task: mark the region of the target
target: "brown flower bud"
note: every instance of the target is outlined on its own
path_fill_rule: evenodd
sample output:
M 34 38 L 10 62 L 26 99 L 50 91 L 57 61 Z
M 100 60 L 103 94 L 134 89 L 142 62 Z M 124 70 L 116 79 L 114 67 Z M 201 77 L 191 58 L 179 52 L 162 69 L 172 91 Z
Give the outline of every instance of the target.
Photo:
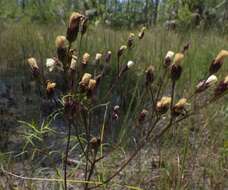
M 184 114 L 185 110 L 185 106 L 187 105 L 187 99 L 185 98 L 183 98 L 179 100 L 174 106 L 172 110 L 172 114 L 175 116 L 180 116 L 178 115 Z
M 171 97 L 165 97 L 167 96 L 163 97 L 162 97 L 160 101 L 157 102 L 156 107 L 157 112 L 161 114 L 165 114 L 168 110 L 171 103 Z
M 83 18 L 81 22 L 81 34 L 82 36 L 86 33 L 87 29 L 88 18 L 87 17 L 83 17 Z
M 69 42 L 71 43 L 75 41 L 77 37 L 79 30 L 81 18 L 83 17 L 80 13 L 76 12 L 73 12 L 70 17 L 68 26 L 67 31 L 66 37 Z
M 174 81 L 178 80 L 180 78 L 182 71 L 182 67 L 179 65 L 172 64 L 170 67 L 171 80 L 172 79 Z
M 221 81 L 218 85 L 215 90 L 215 97 L 217 97 L 223 95 L 228 89 L 228 76 L 226 76 L 224 80 Z
M 221 67 L 223 63 L 225 58 L 228 57 L 228 51 L 224 50 L 221 50 L 217 56 L 212 62 L 209 69 L 210 74 L 214 74 L 214 73 L 218 72 Z
M 153 83 L 154 79 L 154 73 L 155 69 L 154 66 L 153 67 L 152 65 L 148 67 L 146 71 L 146 85 L 148 85 L 152 83 Z

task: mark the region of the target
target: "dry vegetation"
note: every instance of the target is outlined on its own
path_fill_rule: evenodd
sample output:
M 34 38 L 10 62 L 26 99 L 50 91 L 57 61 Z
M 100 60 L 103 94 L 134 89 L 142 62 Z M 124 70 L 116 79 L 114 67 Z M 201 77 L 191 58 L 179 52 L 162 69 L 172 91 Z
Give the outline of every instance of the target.
M 133 30 L 135 36 L 129 33 L 133 31 L 114 31 L 106 28 L 90 26 L 82 32 L 84 17 L 80 15 L 80 19 L 75 15 L 69 21 L 68 26 L 44 26 L 16 24 L 2 26 L 0 33 L 1 54 L 0 55 L 1 81 L 5 83 L 8 90 L 0 100 L 1 111 L 0 158 L 1 168 L 0 189 L 83 189 L 87 190 L 94 189 L 209 189 L 223 190 L 228 187 L 227 181 L 228 173 L 227 162 L 228 120 L 227 94 L 228 83 L 227 74 L 228 66 L 226 58 L 228 54 L 227 49 L 228 36 L 220 36 L 212 32 L 204 33 L 196 31 L 189 33 L 176 33 L 158 28 L 145 30 L 145 36 L 138 36 L 141 29 Z M 55 37 L 66 33 L 68 27 L 67 38 L 62 37 Z M 80 22 L 79 32 L 76 41 L 75 36 Z

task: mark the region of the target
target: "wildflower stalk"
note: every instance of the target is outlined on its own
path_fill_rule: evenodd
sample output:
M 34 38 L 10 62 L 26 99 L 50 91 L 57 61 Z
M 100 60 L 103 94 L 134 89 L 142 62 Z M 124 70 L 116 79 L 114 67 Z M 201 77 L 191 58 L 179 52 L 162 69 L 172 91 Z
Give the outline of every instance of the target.
M 69 150 L 70 145 L 71 131 L 71 124 L 69 120 L 68 121 L 68 130 L 67 139 L 67 143 L 65 153 L 64 168 L 64 189 L 67 190 L 67 165 Z

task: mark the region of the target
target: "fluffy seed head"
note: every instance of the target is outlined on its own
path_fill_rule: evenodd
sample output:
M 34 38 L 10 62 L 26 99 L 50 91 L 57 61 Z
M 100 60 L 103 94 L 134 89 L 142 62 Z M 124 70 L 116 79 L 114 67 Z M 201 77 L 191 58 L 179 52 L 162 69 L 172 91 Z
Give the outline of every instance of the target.
M 172 111 L 172 115 L 173 114 L 177 116 L 181 114 L 183 114 L 185 107 L 187 104 L 187 99 L 185 98 L 181 98 L 174 106 Z
M 130 49 L 133 45 L 133 43 L 135 35 L 134 33 L 130 33 L 128 39 L 128 43 L 127 44 Z
M 165 57 L 165 62 L 164 63 L 165 67 L 169 67 L 171 64 L 173 60 L 173 58 L 175 54 L 173 51 L 168 51 Z
M 95 57 L 96 62 L 97 61 L 100 61 L 102 57 L 102 54 L 101 53 L 97 53 Z
M 204 91 L 208 88 L 216 83 L 218 79 L 217 78 L 215 75 L 211 75 L 206 81 L 204 80 L 199 82 L 196 87 L 196 93 L 199 93 Z
M 94 90 L 96 86 L 96 80 L 92 79 L 89 80 L 88 89 L 90 90 Z
M 96 150 L 98 149 L 101 143 L 101 142 L 100 138 L 94 137 L 90 140 L 91 149 Z
M 55 42 L 56 48 L 65 48 L 66 42 L 66 37 L 64 36 L 57 36 Z
M 173 63 L 176 65 L 180 65 L 182 61 L 184 58 L 184 54 L 182 53 L 176 53 L 174 58 Z
M 117 53 L 118 59 L 121 55 L 122 57 L 123 52 L 127 49 L 127 46 L 126 45 L 122 45 L 119 49 Z
M 156 106 L 156 110 L 161 114 L 163 114 L 167 112 L 171 103 L 171 97 L 170 97 L 164 96 L 166 97 L 162 97 L 160 101 L 157 102 Z
M 85 73 L 82 78 L 79 84 L 83 86 L 87 86 L 88 85 L 90 80 L 92 77 L 92 75 L 88 73 Z
M 56 60 L 55 60 L 52 58 L 47 58 L 46 61 L 46 66 L 49 70 L 51 73 L 53 71 L 56 65 Z
M 56 87 L 56 83 L 49 81 L 47 81 L 47 85 L 46 89 L 48 93 L 52 92 L 55 88 Z
M 90 57 L 90 54 L 88 53 L 84 53 L 82 59 L 82 64 L 87 65 L 89 61 Z
M 129 69 L 135 64 L 133 61 L 128 61 L 127 66 L 128 70 Z
M 73 55 L 71 60 L 70 69 L 75 70 L 76 69 L 77 61 L 78 60 L 77 56 Z
M 228 51 L 226 50 L 221 50 L 215 59 L 215 62 L 218 62 L 223 61 L 227 56 L 228 58 Z
M 33 57 L 29 58 L 27 61 L 28 63 L 32 70 L 33 69 L 39 69 L 36 59 Z
M 219 71 L 219 70 L 223 64 L 225 58 L 228 57 L 228 51 L 224 50 L 221 50 L 217 56 L 212 62 L 209 69 L 210 74 L 213 74 Z
M 140 39 L 143 39 L 145 33 L 146 27 L 143 27 L 138 35 L 139 40 Z

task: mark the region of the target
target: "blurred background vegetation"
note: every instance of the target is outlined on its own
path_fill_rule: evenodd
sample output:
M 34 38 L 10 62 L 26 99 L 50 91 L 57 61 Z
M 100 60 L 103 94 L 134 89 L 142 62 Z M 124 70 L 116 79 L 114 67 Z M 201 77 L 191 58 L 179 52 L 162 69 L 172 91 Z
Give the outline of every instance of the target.
M 228 7 L 228 0 L 6 0 L 0 0 L 0 16 L 1 22 L 7 22 L 8 20 L 12 20 L 16 22 L 33 22 L 46 23 L 50 22 L 55 23 L 64 23 L 69 14 L 73 10 L 79 10 L 91 18 L 96 24 L 101 23 L 111 26 L 120 27 L 126 27 L 130 28 L 139 25 L 155 26 L 156 25 L 164 25 L 167 27 L 178 27 L 182 29 L 197 28 L 207 29 L 212 27 L 218 30 L 227 31 Z

